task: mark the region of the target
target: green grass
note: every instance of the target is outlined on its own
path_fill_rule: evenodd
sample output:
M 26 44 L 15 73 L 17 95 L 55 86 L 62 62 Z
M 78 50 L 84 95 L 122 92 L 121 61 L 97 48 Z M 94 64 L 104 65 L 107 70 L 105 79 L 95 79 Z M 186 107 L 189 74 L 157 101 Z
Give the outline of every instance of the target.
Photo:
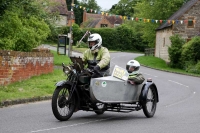
M 56 69 L 51 73 L 47 74 L 43 74 L 39 76 L 30 77 L 32 78 L 20 82 L 16 82 L 8 85 L 6 86 L 0 86 L 0 101 L 11 100 L 27 98 L 31 98 L 41 96 L 48 96 L 52 95 L 55 88 L 55 83 L 61 80 L 65 80 L 66 78 L 64 74 L 61 69 Z
M 166 71 L 171 72 L 183 74 L 188 75 L 196 76 L 200 77 L 200 74 L 198 74 L 187 72 L 185 70 L 173 68 L 170 68 L 165 61 L 159 58 L 152 56 L 140 56 L 134 59 L 138 61 L 139 61 L 141 65 L 142 65 L 153 68 Z
M 54 55 L 54 65 L 59 66 L 63 65 L 62 64 L 62 63 L 67 64 L 69 64 L 71 62 L 68 56 L 66 55 L 58 55 L 56 51 L 52 51 L 51 49 L 51 53 L 55 54 Z

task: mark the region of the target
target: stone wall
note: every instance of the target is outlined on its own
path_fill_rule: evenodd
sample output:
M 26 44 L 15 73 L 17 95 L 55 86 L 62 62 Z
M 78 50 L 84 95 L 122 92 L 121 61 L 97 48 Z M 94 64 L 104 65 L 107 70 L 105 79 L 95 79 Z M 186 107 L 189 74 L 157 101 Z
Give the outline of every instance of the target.
M 170 27 L 168 28 L 166 28 L 162 30 L 156 32 L 156 40 L 155 53 L 155 57 L 158 57 L 166 61 L 167 62 L 169 62 L 169 60 L 168 47 L 172 46 L 171 45 L 170 36 L 172 36 L 172 28 Z
M 194 27 L 188 27 L 188 25 L 184 23 L 185 24 L 174 24 L 173 27 L 173 34 L 178 34 L 182 36 L 187 42 L 187 39 L 190 39 L 196 35 L 200 32 L 200 1 L 198 1 L 193 7 L 182 15 L 179 19 L 182 20 L 190 20 L 188 19 L 193 18 L 195 20 Z
M 156 32 L 156 45 L 155 56 L 160 58 L 166 61 L 167 62 L 169 62 L 168 46 L 169 48 L 171 45 L 170 35 L 171 36 L 177 34 L 178 34 L 187 41 L 188 41 L 193 37 L 199 34 L 200 34 L 200 0 L 195 4 L 195 5 L 181 16 L 180 16 L 179 20 L 191 20 L 189 21 L 195 20 L 194 25 L 195 26 L 190 27 L 189 28 L 188 23 L 183 22 L 182 24 L 178 23 L 179 24 L 175 23 L 170 27 L 160 30 Z
M 0 50 L 0 85 L 7 85 L 14 82 L 23 80 L 28 79 L 33 76 L 36 76 L 41 74 L 45 74 L 53 72 L 53 54 L 50 54 L 52 53 L 46 51 L 40 52 L 26 52 L 10 51 L 6 51 Z

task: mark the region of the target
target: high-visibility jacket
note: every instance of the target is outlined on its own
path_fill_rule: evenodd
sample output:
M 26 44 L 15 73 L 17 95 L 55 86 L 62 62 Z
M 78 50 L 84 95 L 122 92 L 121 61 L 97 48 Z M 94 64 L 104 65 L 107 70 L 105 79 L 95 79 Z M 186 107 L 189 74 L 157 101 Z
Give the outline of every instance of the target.
M 93 69 L 94 67 L 94 66 L 98 65 L 100 68 L 100 70 L 104 71 L 110 68 L 110 54 L 107 48 L 105 47 L 103 47 L 101 46 L 97 53 L 91 53 L 93 52 L 89 49 L 87 49 L 83 54 L 83 58 L 81 59 L 85 62 L 87 62 L 88 66 L 88 68 Z
M 128 80 L 130 80 L 134 82 L 135 84 L 139 84 L 143 83 L 144 79 L 145 80 L 144 76 L 140 73 L 136 73 L 138 74 L 130 74 L 128 78 Z

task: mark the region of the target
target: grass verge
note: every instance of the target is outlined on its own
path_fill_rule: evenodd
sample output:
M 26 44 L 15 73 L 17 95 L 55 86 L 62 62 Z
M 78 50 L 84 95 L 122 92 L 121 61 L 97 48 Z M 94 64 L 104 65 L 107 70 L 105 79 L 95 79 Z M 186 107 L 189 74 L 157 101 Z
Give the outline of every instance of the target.
M 152 68 L 165 71 L 170 72 L 176 73 L 183 74 L 187 75 L 200 77 L 200 74 L 198 74 L 187 72 L 186 71 L 181 69 L 171 68 L 167 65 L 165 61 L 160 58 L 159 58 L 152 56 L 140 56 L 134 59 L 138 61 L 139 61 L 141 65 Z
M 61 80 L 65 80 L 66 78 L 64 74 L 61 69 L 56 69 L 51 73 L 47 74 L 43 74 L 39 76 L 35 76 L 30 78 L 30 79 L 19 82 L 13 83 L 6 86 L 0 86 L 0 102 L 2 103 L 3 101 L 10 100 L 23 99 L 28 98 L 41 97 L 46 96 L 50 96 L 52 95 L 55 88 L 55 83 Z

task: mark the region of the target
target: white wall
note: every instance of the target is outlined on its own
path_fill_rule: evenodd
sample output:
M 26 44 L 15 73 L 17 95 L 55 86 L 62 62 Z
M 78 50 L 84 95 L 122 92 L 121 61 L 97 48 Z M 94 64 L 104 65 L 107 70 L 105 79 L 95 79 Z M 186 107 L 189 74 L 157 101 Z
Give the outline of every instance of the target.
M 168 47 L 171 46 L 170 36 L 172 36 L 172 29 L 171 27 L 169 28 L 165 28 L 167 29 L 157 31 L 156 34 L 156 42 L 155 53 L 155 57 L 158 57 L 166 61 L 167 62 L 169 62 L 169 60 Z

